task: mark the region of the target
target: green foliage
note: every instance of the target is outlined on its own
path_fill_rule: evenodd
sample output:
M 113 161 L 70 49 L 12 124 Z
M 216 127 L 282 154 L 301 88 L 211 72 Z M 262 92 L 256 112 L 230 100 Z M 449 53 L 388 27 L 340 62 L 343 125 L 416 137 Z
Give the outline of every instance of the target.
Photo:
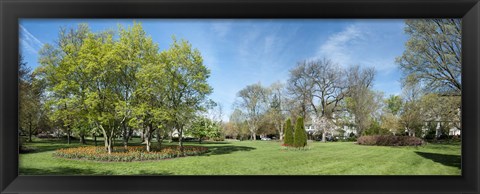
M 296 122 L 295 130 L 294 135 L 294 147 L 299 147 L 297 148 L 305 147 L 307 144 L 307 135 L 304 126 L 303 118 L 301 117 L 299 117 Z
M 372 123 L 371 124 L 370 127 L 364 131 L 363 135 L 384 135 L 391 134 L 391 132 L 387 129 L 382 127 L 378 121 L 374 120 L 370 122 Z
M 220 125 L 207 118 L 197 116 L 192 122 L 192 123 L 188 128 L 186 132 L 187 135 L 190 135 L 194 137 L 199 138 L 199 142 L 200 142 L 205 138 L 215 139 L 220 137 L 221 133 L 221 130 Z
M 202 111 L 207 95 L 211 93 L 212 89 L 207 82 L 210 72 L 203 63 L 200 52 L 192 47 L 187 41 L 173 39 L 173 43 L 168 50 L 160 52 L 158 47 L 143 29 L 141 24 L 135 23 L 130 27 L 124 29 L 122 25 L 115 31 L 91 32 L 86 24 L 81 24 L 76 28 L 60 30 L 59 45 L 45 45 L 40 52 L 40 65 L 36 71 L 39 77 L 46 85 L 49 98 L 45 102 L 46 107 L 51 108 L 50 119 L 69 134 L 73 132 L 81 136 L 90 133 L 94 128 L 102 133 L 105 138 L 105 147 L 111 151 L 113 138 L 123 134 L 125 146 L 128 140 L 127 136 L 131 128 L 144 129 L 149 141 L 154 131 L 164 129 L 168 127 L 181 130 L 198 111 Z M 118 31 L 118 39 L 113 37 Z
M 397 115 L 400 111 L 402 107 L 403 103 L 403 101 L 400 96 L 396 95 L 390 95 L 390 97 L 385 100 L 387 107 L 386 107 L 388 111 L 394 115 Z
M 284 144 L 286 146 L 293 146 L 294 144 L 293 127 L 291 123 L 291 119 L 289 117 L 286 121 L 285 127 L 285 131 Z

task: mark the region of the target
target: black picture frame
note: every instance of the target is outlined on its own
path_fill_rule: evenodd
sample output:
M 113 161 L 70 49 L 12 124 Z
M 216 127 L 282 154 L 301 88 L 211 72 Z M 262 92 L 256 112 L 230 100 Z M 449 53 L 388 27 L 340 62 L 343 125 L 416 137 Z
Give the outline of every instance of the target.
M 480 4 L 478 0 L 295 0 L 142 0 L 62 0 L 0 0 L 1 37 L 0 94 L 0 193 L 170 193 L 351 193 L 479 193 L 479 143 L 480 137 L 478 131 L 480 123 Z M 463 110 L 462 121 L 462 176 L 456 176 L 18 176 L 18 141 L 17 137 L 18 103 L 18 22 L 20 18 L 462 18 L 463 25 L 462 44 L 462 78 L 463 86 L 462 104 Z

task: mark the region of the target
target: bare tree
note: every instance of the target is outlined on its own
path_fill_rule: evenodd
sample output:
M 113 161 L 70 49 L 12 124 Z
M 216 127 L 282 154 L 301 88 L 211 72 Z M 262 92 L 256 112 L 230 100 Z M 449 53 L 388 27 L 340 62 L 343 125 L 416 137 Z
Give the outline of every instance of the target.
M 269 93 L 268 89 L 264 88 L 260 83 L 256 83 L 258 84 L 249 85 L 244 88 L 238 92 L 237 96 L 240 98 L 238 102 L 238 108 L 242 110 L 245 114 L 247 123 L 253 140 L 256 140 L 256 135 L 259 128 L 259 125 L 262 119 L 262 117 L 266 111 L 268 106 L 267 99 Z
M 284 123 L 286 118 L 285 116 L 284 109 L 285 111 L 284 103 L 285 99 L 284 98 L 284 86 L 283 84 L 279 82 L 275 82 L 270 86 L 269 91 L 270 89 L 269 102 L 270 106 L 269 108 L 266 116 L 269 123 L 273 124 L 274 128 L 275 128 L 279 135 L 279 139 L 283 141 L 284 129 Z
M 409 76 L 415 76 L 421 82 L 425 84 L 425 89 L 445 95 L 461 95 L 461 19 L 432 19 L 418 20 L 415 19 L 411 20 L 406 20 L 405 32 L 411 36 L 406 44 L 406 48 L 402 56 L 397 58 L 397 62 L 405 74 Z
M 305 119 L 306 113 L 310 111 L 314 114 L 316 123 L 324 119 L 321 117 L 331 120 L 333 119 L 333 113 L 336 112 L 340 102 L 345 96 L 346 87 L 345 82 L 344 70 L 336 64 L 335 64 L 330 60 L 324 58 L 319 60 L 309 61 L 304 61 L 300 63 L 290 72 L 289 87 L 288 87 L 291 94 L 302 102 L 302 115 Z M 322 141 L 326 141 L 325 134 L 327 129 L 318 129 L 322 131 Z M 316 125 L 320 127 L 324 125 Z

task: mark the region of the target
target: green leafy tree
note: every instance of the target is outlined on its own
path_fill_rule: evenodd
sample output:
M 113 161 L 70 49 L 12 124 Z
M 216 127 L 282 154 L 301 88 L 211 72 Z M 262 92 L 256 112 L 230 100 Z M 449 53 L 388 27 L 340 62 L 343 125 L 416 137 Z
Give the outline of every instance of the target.
M 81 63 L 85 66 L 82 70 L 87 76 L 90 81 L 88 83 L 84 93 L 85 97 L 85 101 L 84 101 L 88 119 L 93 122 L 98 129 L 102 132 L 106 149 L 110 154 L 113 149 L 113 144 L 114 138 L 118 131 L 123 121 L 119 119 L 118 108 L 121 104 L 121 98 L 118 94 L 118 79 L 115 65 L 118 60 L 114 50 L 114 45 L 113 34 L 109 33 L 105 33 L 97 34 L 89 33 L 82 46 L 80 53 Z
M 397 115 L 401 110 L 403 103 L 403 102 L 402 98 L 398 95 L 391 95 L 385 100 L 387 111 L 388 111 L 394 115 Z
M 46 86 L 47 93 L 49 94 L 46 103 L 51 110 L 50 119 L 54 121 L 67 135 L 68 143 L 70 143 L 70 137 L 72 133 L 73 126 L 78 119 L 82 119 L 85 115 L 84 114 L 82 103 L 85 98 L 84 94 L 85 84 L 88 80 L 80 70 L 84 67 L 81 62 L 80 53 L 82 46 L 90 31 L 86 24 L 81 24 L 75 29 L 61 28 L 59 37 L 55 45 L 46 44 L 39 52 L 39 59 L 40 67 L 36 69 L 36 73 Z
M 181 152 L 183 152 L 183 139 L 184 127 L 189 123 L 191 118 L 199 111 L 205 110 L 205 106 L 207 101 L 207 97 L 213 90 L 207 81 L 210 75 L 209 69 L 203 64 L 203 60 L 201 54 L 197 49 L 193 49 L 190 43 L 184 40 L 178 41 L 173 37 L 173 43 L 168 50 L 161 53 L 161 61 L 165 66 L 165 78 L 169 83 L 163 86 L 167 89 L 165 96 L 168 98 L 167 109 L 172 119 L 173 127 L 178 131 L 179 139 L 179 144 Z
M 216 138 L 220 137 L 221 133 L 221 129 L 219 125 L 215 122 L 207 118 L 203 117 L 196 117 L 196 118 L 189 127 L 187 131 L 187 135 L 190 135 L 199 139 L 199 143 L 201 144 L 203 139 L 206 138 Z
M 290 117 L 286 121 L 285 126 L 285 130 L 284 145 L 289 146 L 293 146 L 294 144 L 293 128 Z
M 305 147 L 307 144 L 307 136 L 304 125 L 303 118 L 301 117 L 300 116 L 297 120 L 295 128 L 294 137 L 294 147 L 299 147 L 297 148 Z

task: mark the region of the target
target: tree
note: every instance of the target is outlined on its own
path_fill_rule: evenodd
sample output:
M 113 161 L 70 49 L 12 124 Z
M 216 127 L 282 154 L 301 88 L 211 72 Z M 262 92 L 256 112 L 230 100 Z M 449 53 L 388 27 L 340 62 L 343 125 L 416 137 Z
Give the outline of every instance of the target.
M 424 120 L 419 101 L 422 94 L 420 86 L 418 80 L 414 77 L 407 77 L 407 80 L 404 80 L 403 86 L 405 101 L 401 114 L 400 118 L 400 122 L 404 128 L 408 131 L 409 136 L 416 136 L 417 133 L 420 132 L 423 125 Z
M 398 95 L 390 95 L 389 98 L 386 99 L 385 102 L 387 106 L 386 107 L 388 112 L 392 113 L 393 115 L 397 115 L 401 110 L 403 103 L 402 98 Z
M 323 60 L 305 61 L 298 64 L 294 69 L 290 71 L 289 88 L 290 93 L 293 94 L 296 99 L 300 99 L 301 103 L 303 119 L 306 119 L 306 113 L 310 110 L 314 113 L 316 120 L 320 120 L 321 117 L 325 117 L 328 119 L 333 119 L 333 113 L 336 112 L 340 102 L 344 99 L 346 86 L 345 87 L 344 71 L 330 60 L 324 58 Z M 325 135 L 325 130 L 321 129 L 322 131 L 322 141 L 326 142 Z
M 206 80 L 210 77 L 210 72 L 204 64 L 200 52 L 196 49 L 192 49 L 191 44 L 184 40 L 178 41 L 173 37 L 173 43 L 168 50 L 161 53 L 161 60 L 164 65 L 165 63 L 165 79 L 169 80 L 167 85 L 163 86 L 167 88 L 166 94 L 168 101 L 166 110 L 169 110 L 169 115 L 171 116 L 174 128 L 178 131 L 179 137 L 179 144 L 181 152 L 183 153 L 183 131 L 185 126 L 189 121 L 197 112 L 205 109 L 206 98 L 213 90 Z
M 126 29 L 120 28 L 120 36 L 119 40 L 115 45 L 115 52 L 120 58 L 116 66 L 116 71 L 118 74 L 118 89 L 116 95 L 120 97 L 116 110 L 120 121 L 124 147 L 127 147 L 133 128 L 142 129 L 143 133 L 144 141 L 147 151 L 151 151 L 151 141 L 156 131 L 158 140 L 162 141 L 160 129 L 164 129 L 170 117 L 166 106 L 168 102 L 165 86 L 167 83 L 165 69 L 166 65 L 160 61 L 160 56 L 158 52 L 158 45 L 154 43 L 150 36 L 148 37 L 140 24 L 135 24 L 131 27 Z
M 460 109 L 461 97 L 459 96 L 442 96 L 434 93 L 430 93 L 422 96 L 419 101 L 419 105 L 422 110 L 425 122 L 435 126 L 435 138 L 442 134 L 441 130 L 443 126 L 454 127 L 461 129 L 460 114 Z
M 278 139 L 283 140 L 284 132 L 284 124 L 285 116 L 283 112 L 284 109 L 283 86 L 281 83 L 278 82 L 273 84 L 270 87 L 271 94 L 269 97 L 270 106 L 267 112 L 266 117 L 274 126 L 278 133 L 280 138 Z
M 372 119 L 372 114 L 379 109 L 379 105 L 377 102 L 376 95 L 370 88 L 372 87 L 375 71 L 373 68 L 362 69 L 358 66 L 352 66 L 348 71 L 347 78 L 348 92 L 347 90 L 346 106 L 347 110 L 354 115 L 354 119 L 356 126 L 357 131 L 357 135 L 362 135 L 363 131 L 369 127 L 371 123 Z
M 424 89 L 444 95 L 453 95 L 457 96 L 461 95 L 461 33 L 461 19 L 429 19 L 421 20 L 413 19 L 411 20 L 406 20 L 405 32 L 411 36 L 406 44 L 406 48 L 402 56 L 398 57 L 396 61 L 400 66 L 403 72 L 408 76 L 413 76 L 425 85 Z
M 103 133 L 105 148 L 110 154 L 113 149 L 113 144 L 114 138 L 121 126 L 122 120 L 119 120 L 118 110 L 120 105 L 121 98 L 118 94 L 118 75 L 115 70 L 117 69 L 115 65 L 117 60 L 115 53 L 114 46 L 113 34 L 97 34 L 89 33 L 81 48 L 80 54 L 81 62 L 84 66 L 83 71 L 90 81 L 88 83 L 84 93 L 85 97 L 86 117 Z
M 203 117 L 199 117 L 197 116 L 192 122 L 188 128 L 187 133 L 188 134 L 198 138 L 199 140 L 200 145 L 201 143 L 203 138 L 216 138 L 220 137 L 220 129 L 219 124 L 207 118 Z
M 85 24 L 81 24 L 75 29 L 60 28 L 59 38 L 55 45 L 45 44 L 39 52 L 39 59 L 40 67 L 36 69 L 36 73 L 43 83 L 45 83 L 48 96 L 45 104 L 53 110 L 49 116 L 51 120 L 55 121 L 59 126 L 67 135 L 67 139 L 69 144 L 74 123 L 79 119 L 83 119 L 84 113 L 82 103 L 85 98 L 83 89 L 88 79 L 82 73 L 83 65 L 80 61 L 80 52 L 84 42 L 90 32 L 89 27 Z
M 382 115 L 381 120 L 381 125 L 380 127 L 388 130 L 395 135 L 400 133 L 400 134 L 405 130 L 402 130 L 402 126 L 400 122 L 400 117 L 389 112 L 386 112 Z
M 259 83 L 256 84 L 249 85 L 244 88 L 237 93 L 237 95 L 240 99 L 238 102 L 238 108 L 243 109 L 252 139 L 256 141 L 256 137 L 262 117 L 266 111 L 268 105 L 267 101 L 267 97 L 270 92 Z
M 230 116 L 229 120 L 229 124 L 232 126 L 225 133 L 225 134 L 233 137 L 237 137 L 242 140 L 248 137 L 250 133 L 248 127 L 245 116 L 241 110 L 239 109 L 234 109 L 234 110 Z
M 118 83 L 118 94 L 120 97 L 119 102 L 119 106 L 117 110 L 119 116 L 122 117 L 121 127 L 124 147 L 126 148 L 129 140 L 132 128 L 128 124 L 131 119 L 133 119 L 132 111 L 132 107 L 134 99 L 134 92 L 137 88 L 139 79 L 138 77 L 139 72 L 142 67 L 148 69 L 148 65 L 158 64 L 157 60 L 158 46 L 154 43 L 150 37 L 147 37 L 146 33 L 143 29 L 141 24 L 135 22 L 132 26 L 127 28 L 119 27 L 119 40 L 115 43 L 114 54 L 118 57 L 115 69 L 117 73 Z M 155 74 L 159 72 L 150 72 L 148 73 Z
M 284 145 L 287 146 L 293 146 L 294 144 L 293 127 L 291 123 L 291 121 L 289 117 L 286 121 L 285 126 L 285 132 Z
M 32 136 L 37 133 L 39 128 L 42 124 L 46 122 L 46 116 L 45 111 L 42 105 L 42 98 L 43 94 L 44 86 L 41 81 L 36 78 L 36 76 L 27 65 L 22 56 L 19 56 L 19 102 L 19 124 L 20 130 L 24 133 L 28 135 L 28 141 L 31 142 L 33 141 Z
M 320 135 L 322 135 L 328 132 L 332 133 L 338 128 L 335 124 L 331 119 L 327 119 L 326 117 L 320 117 L 318 121 L 317 119 L 313 124 L 316 129 L 322 129 L 321 131 L 318 131 L 318 130 L 314 132 L 314 135 L 318 135 L 319 132 L 322 134 Z
M 400 95 L 390 95 L 389 97 L 384 100 L 384 102 L 386 106 L 384 108 L 383 113 L 380 118 L 381 123 L 380 127 L 388 130 L 395 135 L 395 134 L 402 133 L 402 127 L 400 123 L 400 117 L 399 113 L 402 111 L 403 105 L 403 101 Z
M 294 146 L 297 147 L 305 147 L 307 144 L 307 136 L 304 125 L 303 118 L 301 117 L 299 117 L 296 122 L 296 125 L 294 135 Z

